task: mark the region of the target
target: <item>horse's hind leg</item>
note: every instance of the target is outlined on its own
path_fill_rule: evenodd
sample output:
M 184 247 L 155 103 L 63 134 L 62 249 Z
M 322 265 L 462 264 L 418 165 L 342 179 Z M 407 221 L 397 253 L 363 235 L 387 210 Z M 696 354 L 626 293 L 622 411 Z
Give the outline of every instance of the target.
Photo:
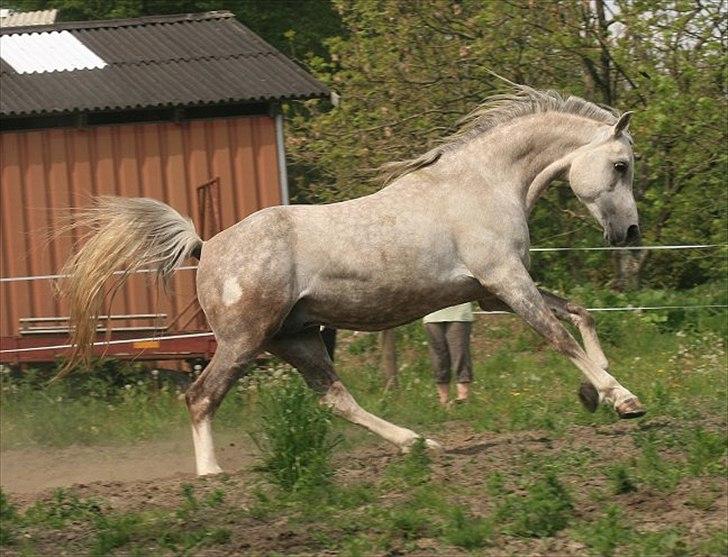
M 216 460 L 212 435 L 211 422 L 213 416 L 225 395 L 235 381 L 240 372 L 260 351 L 259 344 L 253 343 L 242 342 L 238 343 L 220 343 L 211 361 L 194 383 L 190 386 L 185 396 L 192 423 L 192 429 L 196 463 L 196 470 L 198 475 L 216 474 L 222 472 Z
M 275 338 L 268 343 L 265 349 L 285 360 L 299 371 L 308 385 L 321 396 L 321 402 L 332 407 L 335 413 L 351 422 L 362 426 L 397 446 L 404 452 L 408 451 L 412 445 L 420 436 L 413 431 L 397 426 L 370 413 L 360 407 L 337 376 L 317 328 L 310 328 L 295 334 Z M 439 444 L 427 438 L 426 443 L 431 448 L 439 448 Z
M 559 297 L 542 289 L 539 289 L 548 306 L 558 318 L 570 322 L 579 329 L 588 358 L 604 370 L 609 370 L 609 363 L 601 347 L 596 330 L 593 318 L 586 309 L 565 299 Z M 579 397 L 585 408 L 591 412 L 595 412 L 599 402 L 599 394 L 595 386 L 591 382 L 583 381 L 579 391 Z

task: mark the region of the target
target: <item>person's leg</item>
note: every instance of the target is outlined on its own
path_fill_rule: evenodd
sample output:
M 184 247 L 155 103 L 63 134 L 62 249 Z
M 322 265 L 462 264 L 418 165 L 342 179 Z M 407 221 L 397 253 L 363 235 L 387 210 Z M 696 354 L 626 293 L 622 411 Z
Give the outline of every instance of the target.
M 445 334 L 445 323 L 425 323 L 424 326 L 428 339 L 428 348 L 431 361 L 438 395 L 438 399 L 441 404 L 447 404 L 449 395 L 450 369 L 450 355 L 448 350 L 447 341 Z
M 470 336 L 472 325 L 470 322 L 451 322 L 447 324 L 446 335 L 448 348 L 452 363 L 452 367 L 457 379 L 457 401 L 464 401 L 468 399 L 469 395 L 469 388 L 472 381 L 472 364 L 470 352 Z

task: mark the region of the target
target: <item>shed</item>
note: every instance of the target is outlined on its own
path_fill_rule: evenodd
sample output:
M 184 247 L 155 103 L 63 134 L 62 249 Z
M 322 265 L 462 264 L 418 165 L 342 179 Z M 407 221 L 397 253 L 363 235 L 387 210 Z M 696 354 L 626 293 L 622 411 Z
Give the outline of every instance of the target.
M 330 96 L 329 89 L 236 20 L 229 11 L 203 13 L 116 20 L 57 23 L 0 29 L 0 185 L 2 220 L 0 275 L 0 362 L 19 361 L 17 352 L 7 352 L 30 344 L 43 345 L 67 331 L 67 308 L 52 295 L 52 277 L 68 257 L 74 237 L 49 237 L 48 232 L 57 229 L 68 207 L 86 204 L 91 195 L 153 196 L 194 219 L 204 238 L 262 208 L 288 202 L 281 101 Z M 115 296 L 111 310 L 114 333 L 139 336 L 140 332 L 168 333 L 206 330 L 205 318 L 190 305 L 195 298 L 193 271 L 181 271 L 174 279 L 170 296 L 160 293 L 141 276 L 133 277 L 123 291 Z

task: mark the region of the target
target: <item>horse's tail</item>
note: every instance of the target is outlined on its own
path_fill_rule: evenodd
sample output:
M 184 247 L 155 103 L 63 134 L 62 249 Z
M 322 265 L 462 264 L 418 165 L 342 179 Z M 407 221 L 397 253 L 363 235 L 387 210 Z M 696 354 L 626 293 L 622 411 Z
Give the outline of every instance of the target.
M 88 364 L 100 314 L 107 296 L 104 284 L 116 273 L 117 277 L 108 290 L 110 299 L 124 285 L 130 274 L 143 267 L 155 273 L 157 278 L 167 282 L 178 265 L 186 258 L 192 256 L 199 258 L 203 242 L 190 219 L 181 215 L 171 207 L 155 199 L 103 196 L 95 198 L 90 207 L 77 212 L 65 230 L 80 228 L 84 231 L 85 243 L 66 263 L 61 272 L 64 276 L 57 288 L 60 295 L 68 299 L 70 307 L 71 356 L 55 378 L 66 376 L 78 363 Z

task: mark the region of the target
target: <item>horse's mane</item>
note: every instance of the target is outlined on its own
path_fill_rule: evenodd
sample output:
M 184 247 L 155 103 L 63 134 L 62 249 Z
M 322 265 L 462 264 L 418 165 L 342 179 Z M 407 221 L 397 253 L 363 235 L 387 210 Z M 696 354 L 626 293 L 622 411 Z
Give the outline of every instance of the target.
M 452 150 L 473 138 L 517 118 L 538 113 L 553 112 L 576 115 L 612 126 L 617 122 L 619 113 L 611 107 L 600 106 L 577 96 L 569 96 L 565 98 L 555 90 L 537 90 L 527 86 L 515 84 L 512 92 L 490 96 L 466 116 L 459 121 L 457 131 L 439 141 L 438 145 L 422 155 L 411 159 L 387 163 L 379 167 L 381 181 L 385 185 L 404 175 L 434 163 L 446 152 Z

